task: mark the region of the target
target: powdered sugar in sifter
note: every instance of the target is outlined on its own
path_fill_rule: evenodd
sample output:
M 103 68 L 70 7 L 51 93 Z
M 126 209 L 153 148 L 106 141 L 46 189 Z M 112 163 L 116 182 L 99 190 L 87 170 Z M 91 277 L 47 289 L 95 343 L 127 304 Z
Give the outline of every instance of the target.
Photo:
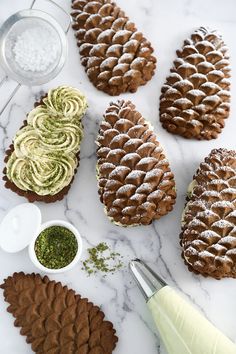
M 43 0 L 51 3 L 66 15 L 68 19 L 68 23 L 64 29 L 53 16 L 43 11 L 33 8 L 37 0 L 33 0 L 30 9 L 20 11 L 10 16 L 3 24 L 0 29 L 0 63 L 6 75 L 0 81 L 0 87 L 4 85 L 8 78 L 15 80 L 17 83 L 10 96 L 0 109 L 0 115 L 1 115 L 22 84 L 29 86 L 41 85 L 50 81 L 61 71 L 65 63 L 67 56 L 67 39 L 66 35 L 70 27 L 71 21 L 71 17 L 62 7 L 52 0 Z

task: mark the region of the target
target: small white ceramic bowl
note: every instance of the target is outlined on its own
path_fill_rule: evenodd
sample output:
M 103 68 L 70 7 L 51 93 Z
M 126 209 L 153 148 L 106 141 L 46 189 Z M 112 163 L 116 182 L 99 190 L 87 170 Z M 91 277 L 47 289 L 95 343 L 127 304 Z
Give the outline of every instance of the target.
M 29 256 L 34 265 L 41 271 L 45 272 L 46 273 L 55 273 L 53 274 L 65 272 L 71 270 L 78 262 L 81 256 L 82 252 L 82 239 L 79 232 L 78 231 L 73 225 L 65 221 L 61 220 L 51 220 L 51 221 L 43 223 L 40 228 L 39 232 L 35 238 L 32 241 L 29 246 Z M 78 248 L 77 253 L 75 257 L 72 261 L 71 263 L 64 267 L 59 269 L 51 269 L 46 267 L 41 264 L 37 258 L 35 251 L 35 243 L 40 233 L 51 226 L 61 226 L 66 228 L 72 232 L 75 236 L 77 240 L 78 244 Z

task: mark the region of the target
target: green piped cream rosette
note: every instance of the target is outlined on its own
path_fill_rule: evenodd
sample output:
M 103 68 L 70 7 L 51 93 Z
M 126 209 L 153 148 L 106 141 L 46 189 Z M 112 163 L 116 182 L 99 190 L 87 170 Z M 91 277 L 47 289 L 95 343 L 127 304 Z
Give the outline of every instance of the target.
M 43 99 L 43 104 L 39 105 L 29 113 L 27 120 L 27 125 L 18 131 L 14 139 L 14 150 L 7 163 L 7 177 L 11 181 L 20 189 L 33 191 L 39 195 L 55 195 L 65 187 L 69 185 L 74 175 L 78 162 L 76 155 L 79 151 L 81 142 L 83 135 L 83 130 L 81 120 L 87 108 L 87 102 L 85 96 L 78 90 L 71 87 L 62 86 L 49 91 L 47 97 Z

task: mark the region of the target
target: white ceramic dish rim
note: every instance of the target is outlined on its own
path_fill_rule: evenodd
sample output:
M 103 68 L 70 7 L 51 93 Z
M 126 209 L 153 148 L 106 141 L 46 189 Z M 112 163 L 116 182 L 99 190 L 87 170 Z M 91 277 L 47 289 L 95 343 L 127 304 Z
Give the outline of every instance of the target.
M 39 230 L 37 234 L 33 239 L 28 248 L 29 254 L 29 256 L 33 264 L 41 271 L 48 273 L 55 273 L 53 274 L 66 272 L 72 269 L 78 262 L 81 256 L 82 252 L 82 239 L 79 232 L 73 225 L 66 221 L 60 220 L 52 220 L 41 224 L 41 225 Z M 73 261 L 66 266 L 62 268 L 58 269 L 51 269 L 44 266 L 38 261 L 34 248 L 35 242 L 41 232 L 52 226 L 62 226 L 70 230 L 75 236 L 77 240 L 78 244 L 78 248 L 77 253 Z

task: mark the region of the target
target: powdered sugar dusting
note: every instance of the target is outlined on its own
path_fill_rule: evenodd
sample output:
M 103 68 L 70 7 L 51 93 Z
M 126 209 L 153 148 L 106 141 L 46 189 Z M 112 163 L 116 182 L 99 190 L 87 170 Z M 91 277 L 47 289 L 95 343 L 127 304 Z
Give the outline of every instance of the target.
M 232 208 L 232 209 L 234 208 L 234 204 L 232 202 L 225 200 L 220 200 L 222 201 L 218 201 L 212 204 L 212 207 L 217 208 Z
M 183 226 L 182 240 L 181 240 L 184 252 L 185 259 L 191 252 L 195 256 L 192 261 L 190 257 L 188 261 L 196 270 L 205 273 L 214 274 L 214 272 L 225 274 L 226 269 L 230 269 L 235 266 L 236 244 L 236 226 L 235 222 L 236 214 L 236 188 L 230 186 L 231 181 L 236 177 L 236 152 L 219 149 L 213 151 L 205 160 L 201 165 L 194 178 L 198 180 L 198 186 L 193 194 L 187 204 L 188 210 L 188 215 Z M 221 263 L 214 263 L 213 259 L 217 259 Z M 224 267 L 227 263 L 227 268 Z
M 202 232 L 201 232 L 200 236 L 207 239 L 207 238 L 211 239 L 217 237 L 220 239 L 220 237 L 217 233 L 212 230 L 206 230 Z
M 234 225 L 226 220 L 220 219 L 222 220 L 217 221 L 212 224 L 212 227 L 222 228 L 221 229 L 229 227 L 232 228 L 234 227 Z

